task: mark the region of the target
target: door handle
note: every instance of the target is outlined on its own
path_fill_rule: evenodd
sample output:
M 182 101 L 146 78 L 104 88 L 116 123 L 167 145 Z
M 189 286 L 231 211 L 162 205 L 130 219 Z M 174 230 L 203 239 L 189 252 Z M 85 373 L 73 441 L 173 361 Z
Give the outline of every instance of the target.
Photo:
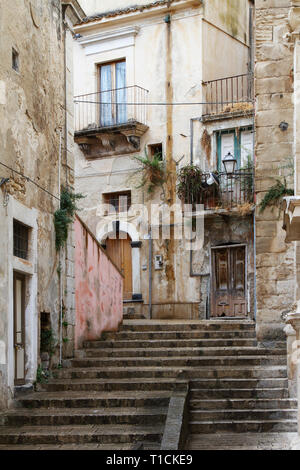
M 19 351 L 24 349 L 23 345 L 19 344 L 15 344 L 14 346 L 16 350 L 17 349 Z
M 225 302 L 222 302 L 218 303 L 218 306 L 229 306 L 229 304 Z

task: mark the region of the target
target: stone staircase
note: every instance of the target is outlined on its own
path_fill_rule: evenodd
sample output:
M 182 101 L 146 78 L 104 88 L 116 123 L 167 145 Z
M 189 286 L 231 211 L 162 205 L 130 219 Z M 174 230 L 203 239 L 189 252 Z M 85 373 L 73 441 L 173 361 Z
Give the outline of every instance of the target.
M 86 342 L 83 350 L 78 351 L 71 367 L 57 371 L 56 377 L 45 384 L 39 384 L 36 392 L 16 399 L 16 408 L 3 415 L 0 430 L 0 449 L 75 449 L 122 450 L 137 449 L 142 443 L 144 449 L 160 449 L 171 395 L 174 390 L 185 390 L 188 380 L 190 384 L 190 440 L 200 435 L 207 435 L 213 433 L 296 432 L 296 401 L 288 397 L 285 343 L 279 343 L 275 349 L 257 347 L 254 324 L 246 321 L 168 321 L 126 320 L 118 333 L 105 333 L 100 341 Z

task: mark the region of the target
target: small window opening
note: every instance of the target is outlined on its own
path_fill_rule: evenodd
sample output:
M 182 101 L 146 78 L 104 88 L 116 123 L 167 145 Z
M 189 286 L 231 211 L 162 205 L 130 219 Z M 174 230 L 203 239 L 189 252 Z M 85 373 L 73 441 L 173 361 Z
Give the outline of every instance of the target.
M 130 209 L 131 205 L 131 191 L 123 191 L 125 192 L 115 193 L 103 194 L 104 203 L 109 205 L 111 206 L 110 213 L 115 213 L 126 212 Z M 107 213 L 104 215 L 108 215 L 108 211 Z
M 14 256 L 18 257 L 22 259 L 28 259 L 29 232 L 29 228 L 21 223 L 15 220 L 14 221 L 13 229 L 14 249 Z
M 163 159 L 163 151 L 162 144 L 160 143 L 158 144 L 153 144 L 148 146 L 149 150 L 149 155 L 153 158 L 155 155 L 161 162 Z
M 19 54 L 13 47 L 12 52 L 12 67 L 15 71 L 19 72 Z

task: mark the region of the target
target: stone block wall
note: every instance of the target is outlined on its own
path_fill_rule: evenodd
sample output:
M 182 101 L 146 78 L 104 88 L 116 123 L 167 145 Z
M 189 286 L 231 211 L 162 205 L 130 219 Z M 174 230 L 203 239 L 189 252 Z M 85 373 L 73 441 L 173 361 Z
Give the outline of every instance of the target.
M 288 20 L 289 11 L 291 4 L 289 0 L 257 0 L 255 5 L 256 11 L 255 25 L 256 35 L 255 84 L 256 104 L 256 114 L 255 118 L 256 136 L 256 176 L 255 181 L 257 200 L 256 225 L 257 322 L 257 332 L 259 340 L 284 337 L 283 329 L 284 325 L 283 314 L 290 309 L 294 301 L 294 245 L 285 243 L 286 234 L 282 227 L 282 212 L 279 206 L 267 207 L 262 213 L 259 206 L 269 188 L 275 184 L 277 179 L 284 181 L 285 176 L 289 187 L 293 188 L 292 167 L 293 145 L 293 52 L 287 35 L 290 31 Z M 286 131 L 279 126 L 283 122 L 288 123 Z

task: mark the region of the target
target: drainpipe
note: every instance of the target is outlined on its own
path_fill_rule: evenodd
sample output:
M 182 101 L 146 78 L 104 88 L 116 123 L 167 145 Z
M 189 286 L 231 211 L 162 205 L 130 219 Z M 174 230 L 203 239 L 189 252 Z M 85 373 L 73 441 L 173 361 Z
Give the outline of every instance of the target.
M 255 111 L 254 88 L 254 48 L 253 27 L 253 23 L 254 9 L 250 6 L 249 17 L 249 41 L 250 45 L 249 58 L 249 70 L 251 77 L 252 81 L 250 84 L 251 90 L 253 94 L 253 104 L 254 108 L 253 121 L 253 144 L 254 154 L 253 161 L 254 165 L 253 174 L 253 189 L 254 201 L 256 204 L 255 181 L 255 165 L 256 161 L 255 148 L 255 137 L 256 133 L 255 124 Z M 253 213 L 253 236 L 254 238 L 253 243 L 254 257 L 253 255 L 254 271 L 254 284 L 253 288 L 254 292 L 254 321 L 256 321 L 257 315 L 257 293 L 256 270 L 256 215 L 255 210 Z
M 190 164 L 193 165 L 194 159 L 194 122 L 197 121 L 202 122 L 202 117 L 198 118 L 191 118 L 190 121 Z M 204 277 L 208 275 L 208 274 L 193 273 L 193 267 L 192 269 L 193 261 L 193 250 L 190 250 L 190 277 Z M 191 227 L 191 233 L 193 229 Z
M 254 209 L 253 216 L 253 250 L 254 252 L 253 257 L 253 261 L 254 267 L 253 265 L 254 273 L 254 288 L 253 286 L 254 292 L 254 321 L 256 321 L 257 315 L 257 291 L 256 268 L 256 263 L 257 259 L 256 252 L 256 212 Z M 255 145 L 255 136 L 256 132 L 255 125 L 255 113 L 254 111 L 253 122 L 253 142 L 254 156 L 253 161 L 254 165 L 253 172 L 253 190 L 254 202 L 256 206 L 256 195 L 255 188 L 256 190 L 255 177 L 255 166 L 256 162 Z M 255 107 L 255 103 L 253 103 L 254 105 Z
M 67 54 L 66 41 L 68 25 L 67 25 L 65 16 L 66 8 L 63 11 L 63 20 L 64 36 L 63 34 L 64 40 L 64 90 L 65 120 L 65 127 L 64 132 L 65 146 L 65 150 L 66 180 L 66 187 L 68 184 L 68 126 L 67 105 L 67 69 L 66 56 Z
M 59 292 L 60 316 L 60 330 L 59 351 L 59 363 L 61 366 L 62 362 L 62 326 L 63 304 L 63 299 L 62 295 L 63 289 L 62 280 L 61 265 L 61 250 L 60 248 L 59 255 L 59 264 L 60 272 L 59 279 L 60 283 Z M 58 192 L 59 204 L 60 206 L 61 190 L 61 172 L 62 150 L 62 131 L 60 128 L 59 133 L 60 133 L 59 154 L 59 158 L 58 179 Z
M 150 226 L 149 233 L 149 319 L 152 319 L 152 265 L 153 247 L 152 233 L 152 229 Z
M 193 268 L 193 250 L 190 250 L 190 277 L 199 277 L 200 281 L 200 298 L 201 296 L 201 290 L 202 278 L 207 277 L 209 277 L 209 280 L 207 288 L 208 292 L 207 295 L 208 301 L 209 303 L 210 281 L 210 273 L 194 273 Z M 199 118 L 191 118 L 190 121 L 190 164 L 193 165 L 194 161 L 194 122 L 197 121 L 202 122 L 202 117 L 197 117 Z M 206 319 L 208 319 L 209 309 L 208 305 L 207 307 L 206 305 Z M 191 233 L 193 229 L 191 227 Z
M 64 135 L 64 144 L 65 166 L 65 170 L 66 186 L 68 186 L 68 127 L 67 104 L 67 67 L 66 56 L 67 52 L 66 41 L 66 37 L 68 26 L 66 20 L 66 13 L 67 5 L 62 5 L 62 17 L 63 31 L 64 53 L 64 100 L 65 112 Z M 63 335 L 62 331 L 63 327 L 63 283 L 62 274 L 63 256 L 63 252 L 61 248 L 59 253 L 60 275 L 60 317 L 59 352 L 59 364 L 62 365 L 62 351 Z M 61 184 L 59 186 L 59 198 L 61 194 Z M 59 179 L 61 183 L 61 171 L 60 169 Z M 60 154 L 60 164 L 62 159 L 61 156 L 62 151 Z

